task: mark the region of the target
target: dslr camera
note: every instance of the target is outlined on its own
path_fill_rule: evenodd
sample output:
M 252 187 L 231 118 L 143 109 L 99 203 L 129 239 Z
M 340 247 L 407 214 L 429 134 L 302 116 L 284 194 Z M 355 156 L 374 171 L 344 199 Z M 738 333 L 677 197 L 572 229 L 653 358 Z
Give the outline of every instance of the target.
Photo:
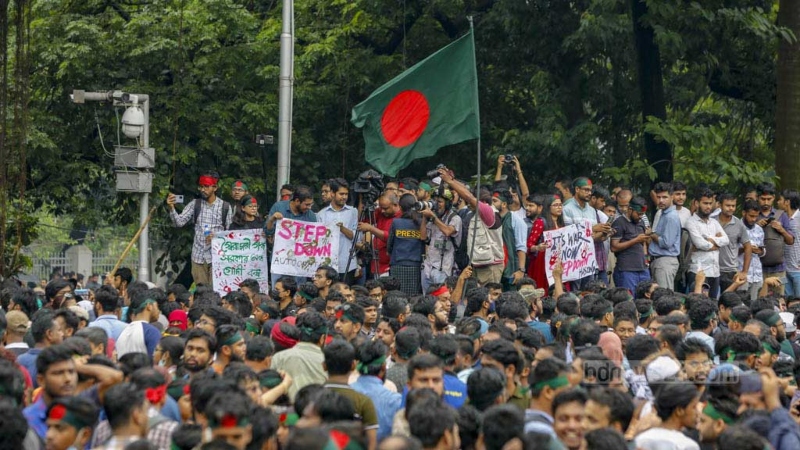
M 357 179 L 353 183 L 350 190 L 361 197 L 365 205 L 372 205 L 380 196 L 385 186 L 383 179 L 383 175 L 373 170 L 368 170 L 361 173 Z
M 418 201 L 414 203 L 413 208 L 416 211 L 422 211 L 427 209 L 436 211 L 435 210 L 437 205 L 434 201 Z
M 439 170 L 442 169 L 446 169 L 446 165 L 439 163 L 434 170 L 429 171 L 426 173 L 427 177 L 432 179 L 439 176 Z
M 513 165 L 515 162 L 515 156 L 512 154 L 505 154 L 504 157 L 504 164 L 509 165 Z

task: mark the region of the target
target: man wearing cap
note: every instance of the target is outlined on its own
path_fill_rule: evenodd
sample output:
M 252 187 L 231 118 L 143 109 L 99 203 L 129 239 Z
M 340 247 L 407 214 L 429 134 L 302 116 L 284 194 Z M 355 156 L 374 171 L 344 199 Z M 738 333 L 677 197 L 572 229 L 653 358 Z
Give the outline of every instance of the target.
M 198 189 L 202 198 L 193 200 L 185 206 L 180 214 L 175 210 L 176 196 L 172 192 L 168 196 L 167 201 L 170 217 L 175 227 L 182 227 L 194 219 L 194 236 L 191 259 L 192 263 L 192 276 L 195 283 L 211 284 L 211 240 L 214 233 L 222 232 L 230 226 L 233 215 L 229 204 L 218 197 L 216 193 L 218 188 L 219 174 L 215 172 L 206 172 L 198 178 Z
M 611 250 L 615 253 L 617 261 L 613 277 L 616 286 L 625 288 L 634 293 L 639 282 L 650 279 L 650 275 L 645 265 L 644 254 L 644 246 L 650 242 L 649 234 L 641 220 L 646 211 L 645 201 L 640 197 L 636 197 L 630 201 L 629 207 L 612 224 L 613 231 L 611 243 Z
M 728 236 L 718 221 L 709 217 L 714 207 L 714 195 L 709 189 L 705 188 L 699 190 L 696 196 L 698 203 L 698 208 L 695 214 L 687 221 L 686 226 L 693 248 L 690 259 L 690 263 L 687 275 L 687 280 L 694 280 L 698 271 L 704 271 L 706 283 L 710 286 L 709 297 L 717 298 L 719 291 L 719 277 L 720 273 L 719 256 L 719 249 L 731 243 Z M 693 286 L 688 286 L 691 293 Z
M 427 225 L 429 242 L 426 248 L 426 257 L 423 263 L 422 291 L 426 293 L 432 284 L 444 283 L 445 279 L 453 273 L 454 257 L 456 246 L 456 242 L 460 242 L 461 236 L 461 218 L 452 209 L 453 193 L 448 189 L 444 189 L 440 196 L 437 192 L 435 199 L 436 210 L 426 209 L 421 212 L 423 223 Z
M 5 339 L 5 348 L 13 353 L 17 356 L 24 354 L 29 350 L 28 344 L 24 341 L 24 337 L 28 330 L 30 322 L 27 316 L 22 311 L 11 311 L 6 314 L 6 318 L 8 326 L 6 330 Z

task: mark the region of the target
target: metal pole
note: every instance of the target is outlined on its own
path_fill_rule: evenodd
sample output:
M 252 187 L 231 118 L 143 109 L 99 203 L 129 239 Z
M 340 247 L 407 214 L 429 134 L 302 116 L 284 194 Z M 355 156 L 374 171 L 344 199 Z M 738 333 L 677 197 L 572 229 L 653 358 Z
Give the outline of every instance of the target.
M 150 247 L 149 244 L 149 226 L 148 222 L 149 208 L 149 193 L 142 193 L 142 197 L 140 203 L 140 227 L 144 225 L 142 232 L 139 237 L 139 273 L 138 280 L 143 282 L 150 281 L 149 254 Z M 142 135 L 142 148 L 149 148 L 149 97 L 146 95 L 139 95 L 139 99 L 142 103 L 142 107 L 144 115 L 144 127 Z
M 293 0 L 283 0 L 282 23 L 282 31 L 280 39 L 279 109 L 279 119 L 277 177 L 276 199 L 280 200 L 280 187 L 289 182 L 290 176 L 291 143 L 292 123 L 293 72 L 294 55 L 293 50 L 293 15 Z

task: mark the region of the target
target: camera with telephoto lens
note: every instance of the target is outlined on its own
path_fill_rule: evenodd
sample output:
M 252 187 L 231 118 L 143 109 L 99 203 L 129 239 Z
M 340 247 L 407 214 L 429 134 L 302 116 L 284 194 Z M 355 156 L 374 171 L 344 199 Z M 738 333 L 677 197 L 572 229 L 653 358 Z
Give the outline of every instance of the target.
M 435 202 L 431 201 L 418 201 L 414 203 L 413 208 L 416 211 L 422 211 L 427 209 L 431 210 L 435 210 L 436 206 Z
M 509 165 L 513 165 L 515 161 L 515 156 L 512 154 L 508 154 L 504 155 L 504 164 Z
M 441 163 L 437 165 L 435 169 L 427 172 L 426 174 L 428 178 L 434 178 L 439 176 L 439 170 L 442 169 L 446 169 L 445 165 Z

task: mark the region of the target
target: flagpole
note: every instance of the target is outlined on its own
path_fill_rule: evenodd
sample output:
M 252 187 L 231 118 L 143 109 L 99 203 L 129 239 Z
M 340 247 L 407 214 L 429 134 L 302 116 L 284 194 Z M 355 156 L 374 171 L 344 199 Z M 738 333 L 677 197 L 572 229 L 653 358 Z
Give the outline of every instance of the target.
M 477 147 L 477 179 L 475 196 L 476 200 L 475 220 L 473 230 L 473 238 L 469 256 L 471 261 L 473 261 L 477 233 L 478 221 L 480 218 L 479 207 L 481 183 L 481 149 L 480 122 L 479 103 L 478 94 L 477 73 L 474 35 L 473 16 L 468 16 L 470 27 L 470 33 L 472 42 L 473 56 L 472 62 L 475 80 L 474 87 L 475 85 L 475 112 L 478 132 Z M 473 276 L 477 277 L 477 275 L 473 270 Z

